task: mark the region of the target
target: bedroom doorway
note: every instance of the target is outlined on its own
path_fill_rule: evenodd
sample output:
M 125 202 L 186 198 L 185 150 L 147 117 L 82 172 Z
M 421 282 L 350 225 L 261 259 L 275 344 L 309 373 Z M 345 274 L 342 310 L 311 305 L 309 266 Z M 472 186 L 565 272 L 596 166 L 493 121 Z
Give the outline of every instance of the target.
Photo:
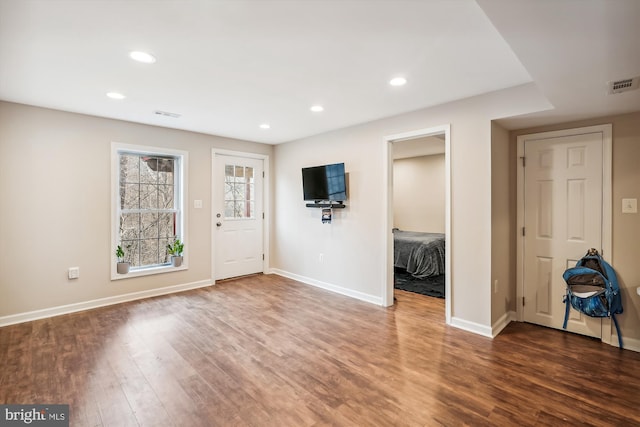
M 450 150 L 449 125 L 445 125 L 385 137 L 387 173 L 387 217 L 385 235 L 387 245 L 386 288 L 383 293 L 384 306 L 393 305 L 395 285 L 399 280 L 397 288 L 428 295 L 445 298 L 445 322 L 450 323 L 451 300 L 450 257 L 449 237 L 450 233 Z
M 436 298 L 444 298 L 444 257 L 445 209 L 444 134 L 393 142 L 393 182 L 394 288 Z

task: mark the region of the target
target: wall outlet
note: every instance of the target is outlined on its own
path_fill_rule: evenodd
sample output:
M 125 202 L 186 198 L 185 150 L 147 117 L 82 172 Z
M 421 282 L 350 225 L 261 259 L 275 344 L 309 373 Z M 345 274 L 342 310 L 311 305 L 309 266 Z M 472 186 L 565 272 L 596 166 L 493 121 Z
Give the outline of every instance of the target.
M 322 263 L 323 261 L 324 256 L 323 253 L 320 253 L 319 256 L 319 262 Z
M 71 279 L 78 279 L 79 277 L 80 271 L 79 267 L 72 267 L 68 269 L 68 278 Z
M 201 209 L 203 206 L 203 201 L 201 200 L 194 200 L 194 208 L 197 209 Z

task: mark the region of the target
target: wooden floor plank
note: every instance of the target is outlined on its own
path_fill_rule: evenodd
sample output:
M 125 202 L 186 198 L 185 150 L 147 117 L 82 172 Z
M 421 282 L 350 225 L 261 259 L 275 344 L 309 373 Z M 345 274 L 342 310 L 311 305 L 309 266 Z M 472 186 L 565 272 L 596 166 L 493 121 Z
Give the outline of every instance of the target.
M 493 340 L 444 325 L 444 301 L 397 290 L 397 304 L 385 309 L 276 276 L 257 275 L 223 282 L 211 287 L 0 328 L 0 403 L 67 403 L 71 405 L 71 425 L 83 426 L 391 426 L 505 426 L 584 425 L 605 426 L 640 425 L 637 400 L 640 396 L 640 354 L 603 344 L 597 340 L 523 323 L 512 323 Z

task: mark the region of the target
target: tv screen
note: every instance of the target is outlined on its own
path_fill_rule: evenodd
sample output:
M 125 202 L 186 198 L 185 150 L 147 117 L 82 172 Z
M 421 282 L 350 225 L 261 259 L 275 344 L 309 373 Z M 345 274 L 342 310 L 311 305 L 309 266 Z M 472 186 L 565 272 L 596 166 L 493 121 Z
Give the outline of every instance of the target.
M 302 173 L 304 201 L 342 201 L 346 200 L 346 185 L 344 163 L 333 164 L 313 167 L 303 168 Z

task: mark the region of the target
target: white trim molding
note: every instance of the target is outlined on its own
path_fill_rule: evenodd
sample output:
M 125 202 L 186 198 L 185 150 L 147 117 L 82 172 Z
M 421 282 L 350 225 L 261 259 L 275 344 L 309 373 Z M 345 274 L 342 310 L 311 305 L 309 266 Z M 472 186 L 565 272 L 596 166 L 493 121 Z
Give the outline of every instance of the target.
M 111 281 L 185 270 L 189 269 L 189 236 L 188 232 L 189 204 L 188 184 L 189 170 L 189 151 L 150 146 L 129 144 L 112 141 L 111 146 L 111 246 L 110 269 L 110 277 Z M 178 230 L 182 239 L 186 244 L 182 264 L 179 268 L 168 264 L 160 265 L 131 270 L 125 274 L 117 274 L 115 250 L 119 242 L 119 213 L 120 209 L 119 190 L 119 151 L 141 154 L 150 153 L 154 154 L 175 156 L 180 158 L 179 167 L 177 171 L 179 189 L 177 203 L 180 207 Z
M 508 324 L 512 322 L 517 320 L 517 315 L 515 311 L 508 311 L 501 316 L 492 326 L 492 337 L 494 338 L 501 333 Z
M 524 322 L 524 312 L 522 302 L 524 294 L 524 238 L 520 232 L 524 226 L 524 189 L 525 169 L 520 159 L 524 157 L 525 141 L 567 136 L 598 133 L 602 133 L 602 182 L 603 188 L 602 211 L 602 256 L 613 265 L 612 239 L 612 124 L 599 125 L 522 135 L 517 137 L 517 158 L 518 162 L 517 169 L 517 234 L 516 301 L 516 320 Z M 602 318 L 601 329 L 601 341 L 611 345 L 617 346 L 617 337 L 612 336 L 612 321 L 608 318 Z
M 209 279 L 199 281 L 130 293 L 65 305 L 38 310 L 22 313 L 0 317 L 0 327 L 31 321 L 63 315 L 131 301 L 186 291 L 210 286 L 214 285 Z
M 349 289 L 336 285 L 320 281 L 293 273 L 278 269 L 270 269 L 268 274 L 276 274 L 280 276 L 295 280 L 299 282 L 326 290 L 335 293 L 354 298 L 359 300 L 378 305 L 383 306 L 382 298 Z
M 384 212 L 383 246 L 386 250 L 387 258 L 382 267 L 383 287 L 381 294 L 383 307 L 393 305 L 394 280 L 393 259 L 393 236 L 392 232 L 393 224 L 393 143 L 435 135 L 445 134 L 445 242 L 445 322 L 452 325 L 452 276 L 451 272 L 452 258 L 451 205 L 451 124 L 442 125 L 386 136 L 383 141 L 383 176 L 385 181 L 382 186 L 383 198 L 386 202 L 386 208 Z
M 263 204 L 263 252 L 264 256 L 262 273 L 266 274 L 269 272 L 270 264 L 270 207 L 271 203 L 270 194 L 271 183 L 270 178 L 270 156 L 266 154 L 253 153 L 223 149 L 213 148 L 211 152 L 211 174 L 210 178 L 211 186 L 211 274 L 211 280 L 215 282 L 216 278 L 216 261 L 215 257 L 216 251 L 216 239 L 214 238 L 215 220 L 214 216 L 215 208 L 215 186 L 214 177 L 216 165 L 216 155 L 240 157 L 262 160 L 264 176 L 263 181 L 263 192 L 262 196 Z
M 458 318 L 452 317 L 450 325 L 457 328 L 480 335 L 493 339 L 494 337 L 493 332 L 491 327 L 473 322 Z
M 640 339 L 628 338 L 623 336 L 623 349 L 632 351 L 636 352 L 640 352 Z M 612 340 L 611 345 L 615 347 L 619 347 L 618 335 L 614 333 L 611 336 Z

